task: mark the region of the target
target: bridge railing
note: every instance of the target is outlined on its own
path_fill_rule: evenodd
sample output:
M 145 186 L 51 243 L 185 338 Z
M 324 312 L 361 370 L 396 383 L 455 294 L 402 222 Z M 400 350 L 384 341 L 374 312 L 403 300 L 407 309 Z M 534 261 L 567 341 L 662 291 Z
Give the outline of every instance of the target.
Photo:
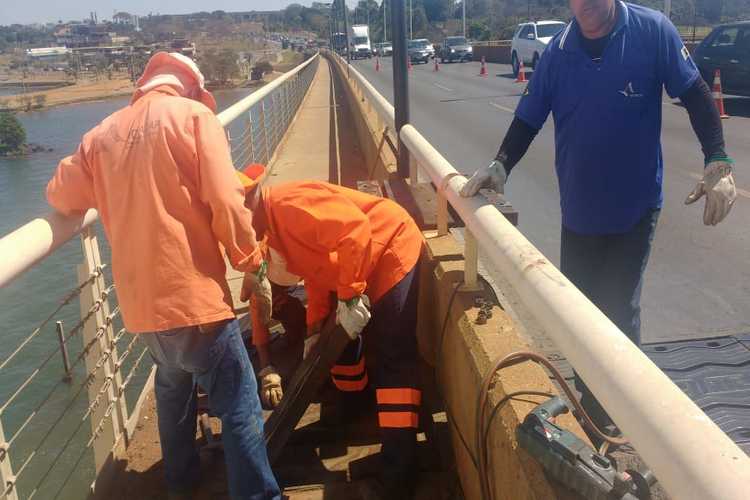
M 750 482 L 750 458 L 703 412 L 536 248 L 500 212 L 483 194 L 466 199 L 458 194 L 467 179 L 430 144 L 414 125 L 410 124 L 402 128 L 399 135 L 411 157 L 410 181 L 415 183 L 419 172 L 427 175 L 437 190 L 438 234 L 448 234 L 448 204 L 452 207 L 465 223 L 465 283 L 472 284 L 477 282 L 478 246 L 513 289 L 529 311 L 584 380 L 672 497 L 683 499 L 746 499 Z M 393 127 L 394 107 L 351 65 L 341 73 L 347 77 L 357 96 L 379 112 L 381 121 L 389 127 Z M 346 67 L 346 61 L 334 55 L 341 68 Z
M 90 484 L 92 490 L 106 485 L 114 469 L 114 459 L 121 453 L 134 432 L 144 397 L 153 383 L 153 363 L 147 356 L 146 346 L 123 328 L 114 284 L 108 284 L 109 271 L 95 231 L 96 211 L 90 210 L 82 216 L 67 217 L 55 212 L 33 220 L 0 239 L 0 288 L 4 288 L 29 271 L 18 287 L 9 288 L 6 292 L 24 295 L 46 287 L 40 283 L 49 274 L 75 274 L 75 285 L 66 290 L 46 289 L 45 294 L 59 296 L 49 311 L 33 311 L 40 317 L 24 320 L 29 332 L 19 338 L 4 337 L 0 364 L 0 499 L 36 498 L 51 499 L 84 497 Z M 217 117 L 225 128 L 239 131 L 231 141 L 234 165 L 238 168 L 251 161 L 267 162 L 273 155 L 294 117 L 313 79 L 319 61 L 316 55 L 220 113 Z M 75 236 L 80 236 L 80 253 L 57 258 L 54 264 L 67 261 L 76 270 L 54 268 L 46 258 L 62 249 Z

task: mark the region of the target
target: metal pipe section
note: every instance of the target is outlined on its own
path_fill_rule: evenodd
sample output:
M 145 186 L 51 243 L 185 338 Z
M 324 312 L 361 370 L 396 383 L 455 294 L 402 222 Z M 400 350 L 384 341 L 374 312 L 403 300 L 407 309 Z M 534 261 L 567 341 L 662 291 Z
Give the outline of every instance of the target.
M 306 61 L 305 61 L 293 69 L 254 92 L 226 109 L 217 115 L 221 124 L 225 127 L 246 111 L 273 92 L 276 89 L 304 69 L 320 56 L 317 54 Z
M 53 211 L 43 217 L 35 219 L 5 236 L 0 239 L 0 287 L 4 287 L 27 270 L 51 254 L 73 237 L 89 226 L 99 217 L 96 210 L 90 209 L 85 215 L 68 217 Z
M 391 14 L 393 45 L 392 59 L 393 69 L 394 99 L 396 133 L 398 134 L 402 127 L 410 122 L 409 109 L 408 78 L 407 61 L 408 54 L 406 36 L 406 24 L 404 0 L 393 0 Z M 405 179 L 409 177 L 409 154 L 399 137 L 397 167 L 399 176 Z
M 410 124 L 400 130 L 403 141 L 436 186 L 445 186 L 445 195 L 494 265 L 499 269 L 562 352 L 569 360 L 673 498 L 738 500 L 747 498 L 750 481 L 750 459 L 647 357 L 492 205 L 479 196 L 464 198 L 458 194 L 466 179 Z

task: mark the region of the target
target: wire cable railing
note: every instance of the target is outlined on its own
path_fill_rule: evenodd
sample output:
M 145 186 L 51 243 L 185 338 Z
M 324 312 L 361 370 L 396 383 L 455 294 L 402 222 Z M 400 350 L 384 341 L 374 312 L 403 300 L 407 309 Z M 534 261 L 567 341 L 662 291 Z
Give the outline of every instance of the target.
M 149 367 L 146 347 L 140 348 L 137 334 L 125 343 L 126 329 L 116 327 L 120 314 L 119 306 L 109 307 L 116 291 L 114 283 L 107 286 L 96 237 L 91 225 L 99 215 L 91 209 L 85 216 L 65 217 L 56 213 L 35 220 L 0 239 L 0 287 L 4 286 L 40 262 L 76 235 L 80 234 L 83 263 L 78 272 L 78 284 L 65 292 L 38 324 L 0 361 L 0 375 L 7 382 L 19 379 L 0 403 L 0 499 L 57 498 L 76 487 L 91 469 L 78 467 L 93 454 L 94 468 L 98 473 L 122 441 L 132 434 L 139 409 L 127 407 L 126 393 L 145 390 L 142 384 L 146 378 L 153 381 L 153 371 L 143 372 Z M 250 162 L 269 162 L 278 148 L 309 88 L 319 65 L 316 55 L 217 115 L 223 126 L 235 132 L 235 137 L 228 136 L 234 165 L 239 168 Z M 66 307 L 76 303 L 80 305 L 73 327 L 66 332 L 57 320 L 57 338 L 45 335 L 55 331 L 55 320 L 71 316 Z M 53 381 L 55 367 L 50 362 L 57 356 L 63 356 L 65 376 Z M 82 339 L 80 345 L 69 342 L 73 337 Z M 56 344 L 55 350 L 46 349 L 50 341 Z M 7 440 L 4 425 L 12 427 Z M 11 456 L 18 461 L 18 467 L 12 467 Z M 89 434 L 81 431 L 89 423 Z M 68 360 L 68 346 L 74 351 Z
M 278 80 L 262 88 L 223 112 L 220 116 L 227 114 L 233 121 L 242 116 L 243 127 L 239 134 L 229 138 L 233 161 L 236 168 L 241 168 L 248 163 L 258 163 L 269 164 L 289 127 L 308 89 L 317 69 L 318 57 L 317 55 L 286 75 L 287 78 L 283 85 L 275 85 Z

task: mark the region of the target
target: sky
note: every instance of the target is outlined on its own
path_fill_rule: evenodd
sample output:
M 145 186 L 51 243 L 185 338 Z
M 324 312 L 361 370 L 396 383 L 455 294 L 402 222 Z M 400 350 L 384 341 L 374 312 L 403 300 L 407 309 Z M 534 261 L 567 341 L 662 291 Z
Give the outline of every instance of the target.
M 308 5 L 314 0 L 160 0 L 156 2 L 152 0 L 0 0 L 0 25 L 41 23 L 76 20 L 88 18 L 91 11 L 96 11 L 99 19 L 110 19 L 115 11 L 123 11 L 133 14 L 146 15 L 150 12 L 164 14 L 180 14 L 193 12 L 222 10 L 227 11 L 280 10 L 293 3 Z M 346 0 L 348 5 L 355 6 L 358 0 Z

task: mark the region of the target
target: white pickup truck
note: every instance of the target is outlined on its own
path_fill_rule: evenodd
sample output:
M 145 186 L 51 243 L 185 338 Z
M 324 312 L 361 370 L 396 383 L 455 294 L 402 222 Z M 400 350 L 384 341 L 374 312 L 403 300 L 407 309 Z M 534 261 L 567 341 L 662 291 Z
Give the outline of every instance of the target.
M 512 41 L 511 53 L 511 57 L 514 75 L 517 76 L 519 71 L 521 60 L 526 67 L 534 68 L 545 49 L 547 45 L 555 35 L 565 28 L 566 24 L 559 21 L 538 21 L 536 22 L 522 23 L 518 27 Z

